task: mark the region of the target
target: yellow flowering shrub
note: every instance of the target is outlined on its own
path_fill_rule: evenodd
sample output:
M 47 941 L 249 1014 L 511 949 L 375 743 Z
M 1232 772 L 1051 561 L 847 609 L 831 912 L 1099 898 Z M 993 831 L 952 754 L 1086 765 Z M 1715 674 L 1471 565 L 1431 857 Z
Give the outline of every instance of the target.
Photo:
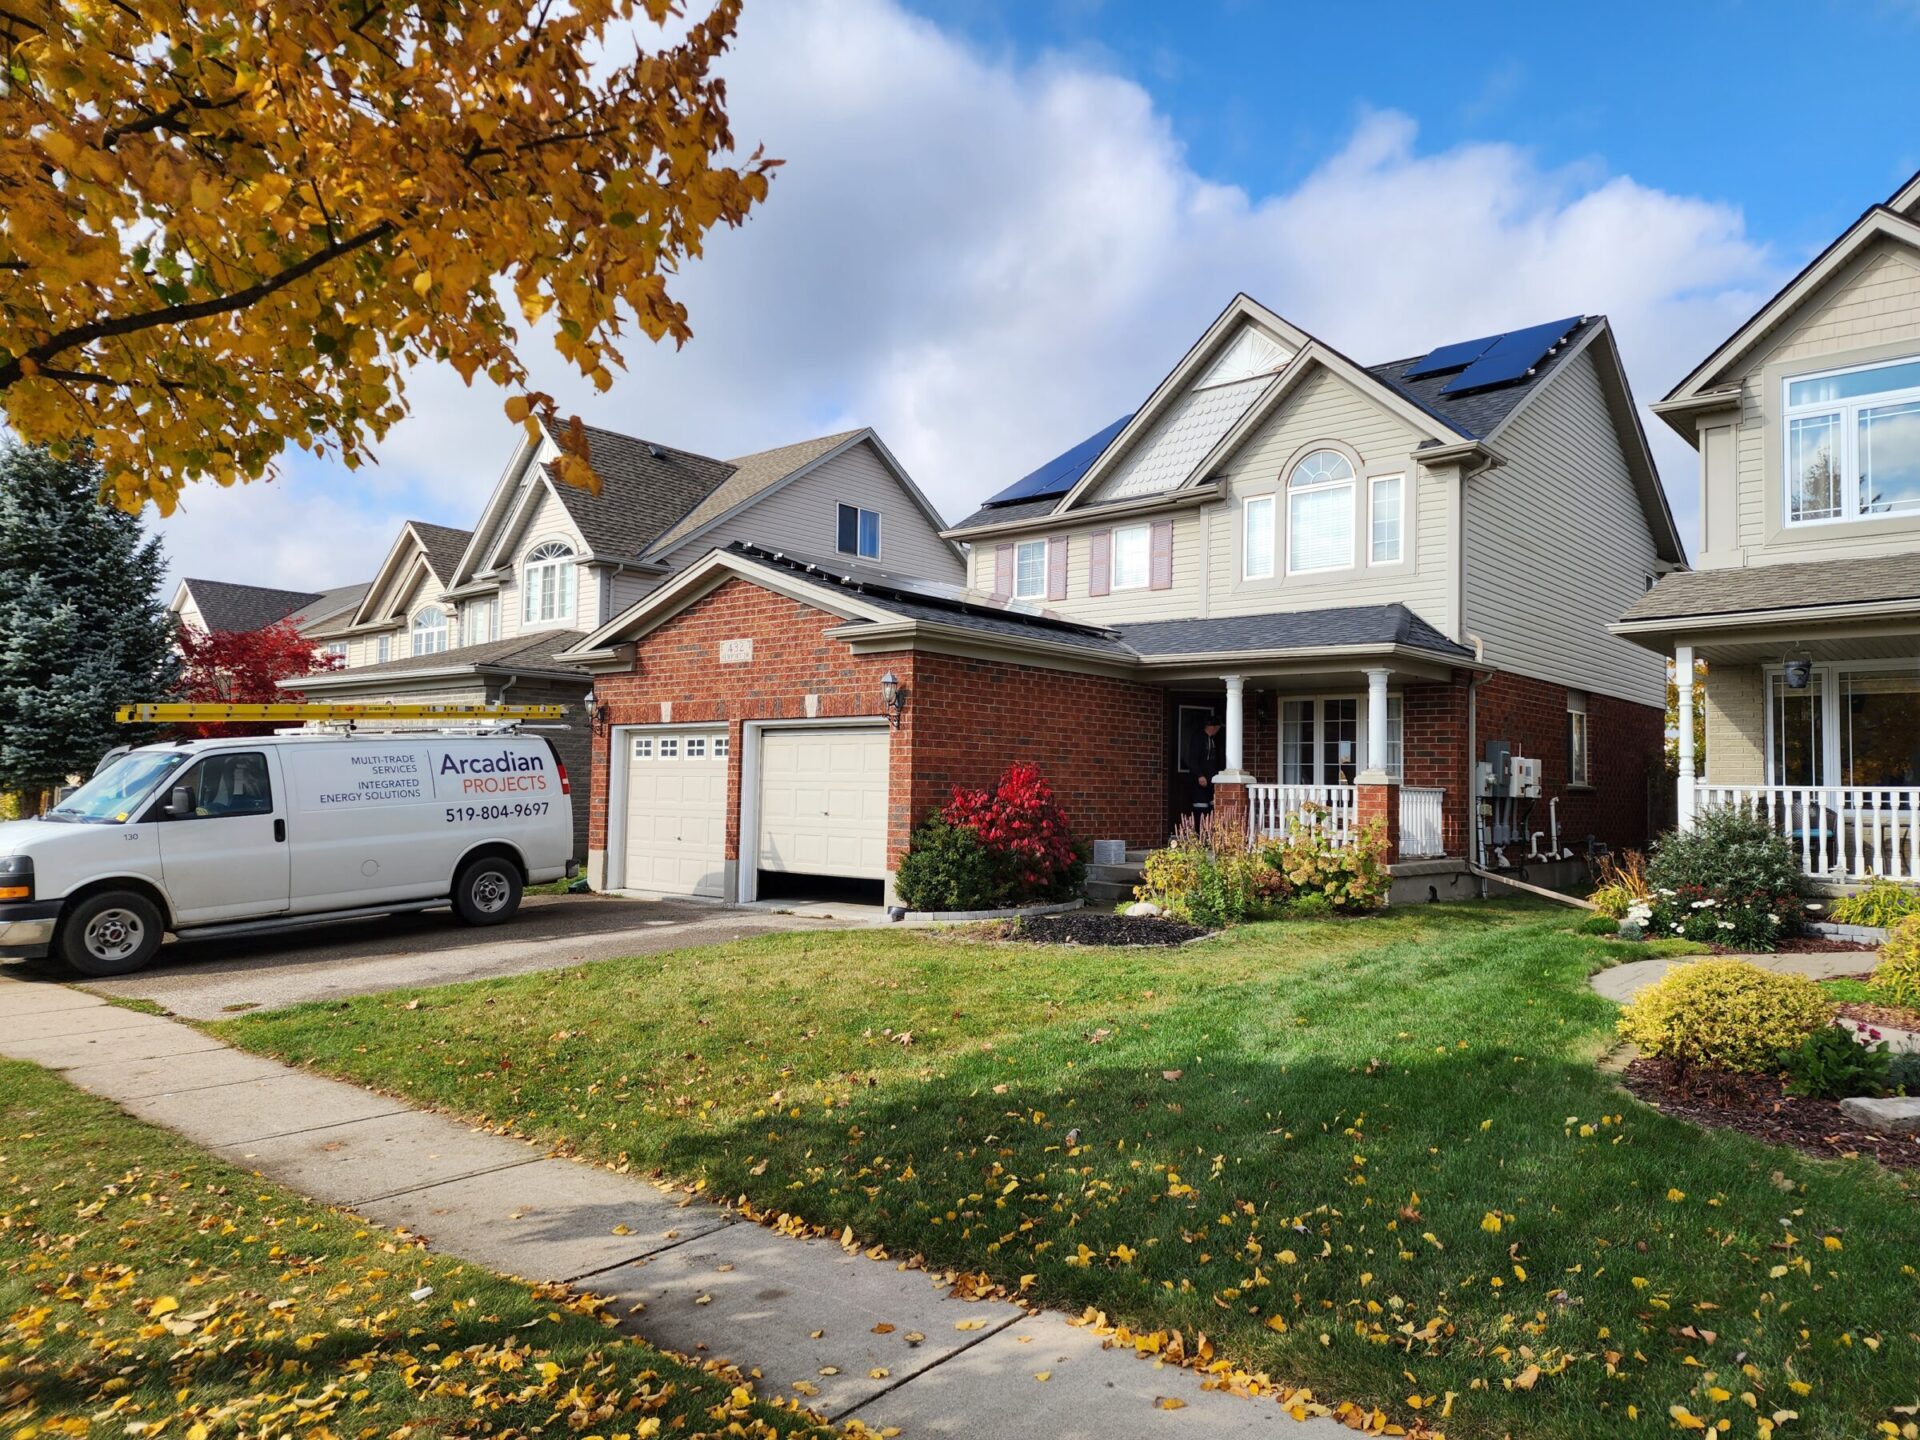
M 1774 1068 L 1782 1051 L 1791 1049 L 1831 1021 L 1831 1010 L 1819 987 L 1807 977 L 1772 973 L 1742 960 L 1712 960 L 1680 964 L 1632 1001 L 1617 1028 L 1647 1056 L 1669 1058 L 1686 1065 L 1707 1065 L 1738 1071 L 1759 1072 Z
M 1912 914 L 1895 923 L 1879 953 L 1879 961 L 1873 973 L 1873 983 L 1903 1005 L 1920 1007 L 1920 914 Z

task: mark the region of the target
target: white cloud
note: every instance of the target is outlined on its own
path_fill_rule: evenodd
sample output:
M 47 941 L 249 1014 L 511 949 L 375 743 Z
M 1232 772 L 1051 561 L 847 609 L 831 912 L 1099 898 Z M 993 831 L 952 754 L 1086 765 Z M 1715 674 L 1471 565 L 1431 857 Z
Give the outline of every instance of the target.
M 1649 188 L 1594 164 L 1556 172 L 1518 145 L 1476 144 L 1423 154 L 1411 119 L 1387 110 L 1362 116 L 1343 148 L 1293 189 L 1268 194 L 1197 176 L 1146 90 L 1082 57 L 1020 61 L 976 51 L 886 0 L 786 0 L 747 9 L 741 46 L 726 62 L 735 135 L 786 159 L 767 204 L 743 231 L 720 234 L 680 282 L 697 337 L 680 352 L 632 339 L 629 369 L 608 397 L 594 396 L 554 359 L 536 359 L 537 379 L 594 422 L 726 456 L 858 422 L 875 426 L 950 517 L 1136 404 L 1234 292 L 1243 289 L 1362 361 L 1420 352 L 1439 342 L 1582 310 L 1612 315 L 1641 400 L 1655 398 L 1756 304 L 1781 271 L 1730 208 Z M 163 529 L 182 569 L 268 583 L 327 583 L 370 571 L 405 514 L 470 525 L 513 440 L 493 391 L 465 389 L 449 371 L 413 376 L 414 415 L 388 438 L 373 476 L 294 465 L 271 490 L 197 497 Z M 1649 424 L 1684 526 L 1696 508 L 1689 450 Z

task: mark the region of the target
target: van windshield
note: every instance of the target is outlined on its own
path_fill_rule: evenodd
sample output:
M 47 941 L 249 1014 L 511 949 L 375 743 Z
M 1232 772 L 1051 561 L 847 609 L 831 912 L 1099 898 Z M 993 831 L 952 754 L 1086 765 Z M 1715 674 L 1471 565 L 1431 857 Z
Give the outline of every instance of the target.
M 47 820 L 76 823 L 126 823 L 139 802 L 156 788 L 163 778 L 177 770 L 189 757 L 185 752 L 177 751 L 136 751 L 125 754 L 100 771 L 43 817 Z

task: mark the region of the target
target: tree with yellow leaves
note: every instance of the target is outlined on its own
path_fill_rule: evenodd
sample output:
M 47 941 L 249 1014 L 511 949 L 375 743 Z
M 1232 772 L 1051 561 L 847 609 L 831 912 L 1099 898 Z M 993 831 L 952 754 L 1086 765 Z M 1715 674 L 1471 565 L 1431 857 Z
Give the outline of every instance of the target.
M 758 151 L 736 165 L 716 61 L 734 36 L 742 0 L 716 0 L 702 18 L 683 17 L 675 0 L 0 0 L 0 195 L 0 406 L 22 439 L 59 448 L 87 438 L 118 504 L 170 511 L 184 484 L 260 479 L 288 444 L 356 466 L 405 409 L 403 374 L 412 363 L 439 360 L 512 391 L 507 413 L 518 422 L 553 413 L 551 398 L 531 391 L 508 299 L 526 321 L 551 323 L 558 352 L 602 390 L 610 386 L 627 313 L 649 339 L 685 342 L 691 328 L 667 280 L 716 224 L 738 225 L 766 194 L 773 165 Z M 575 452 L 560 467 L 574 483 L 594 484 L 588 456 Z M 633 24 L 675 25 L 674 36 L 648 49 Z

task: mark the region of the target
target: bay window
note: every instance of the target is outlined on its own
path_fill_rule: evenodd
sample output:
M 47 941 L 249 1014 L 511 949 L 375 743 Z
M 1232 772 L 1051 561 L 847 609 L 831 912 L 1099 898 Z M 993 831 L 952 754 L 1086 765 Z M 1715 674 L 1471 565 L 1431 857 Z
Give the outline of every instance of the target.
M 1811 524 L 1920 513 L 1920 357 L 1791 378 L 1783 381 L 1785 516 L 1789 524 Z
M 1112 532 L 1112 562 L 1111 589 L 1115 591 L 1147 587 L 1150 581 L 1151 526 L 1146 523 L 1116 527 Z
M 1355 498 L 1356 484 L 1353 464 L 1339 451 L 1325 449 L 1312 452 L 1295 466 L 1288 479 L 1288 573 L 1300 573 L 1347 568 L 1354 564 Z
M 1247 498 L 1243 507 L 1244 556 L 1243 563 L 1243 579 L 1270 579 L 1274 576 L 1276 555 L 1275 534 L 1276 500 L 1272 494 Z

